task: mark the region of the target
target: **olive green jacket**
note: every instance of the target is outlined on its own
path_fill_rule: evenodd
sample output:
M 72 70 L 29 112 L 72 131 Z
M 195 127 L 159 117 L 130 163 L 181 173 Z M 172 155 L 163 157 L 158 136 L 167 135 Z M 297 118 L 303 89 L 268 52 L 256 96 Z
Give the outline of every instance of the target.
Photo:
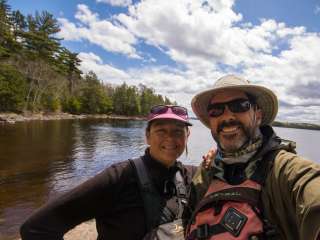
M 277 227 L 280 240 L 317 240 L 317 237 L 320 237 L 320 165 L 316 163 L 301 157 L 291 152 L 284 150 L 280 150 L 274 159 L 274 163 L 268 173 L 261 193 L 264 215 L 271 223 Z M 193 199 L 190 201 L 194 208 L 206 191 L 213 177 L 219 178 L 219 170 L 214 169 L 206 170 L 200 166 L 193 180 L 194 190 Z M 261 152 L 260 156 L 280 145 L 278 141 L 276 145 L 274 139 L 279 140 L 273 132 L 270 126 L 267 132 L 272 131 L 272 137 L 268 136 L 268 139 Z M 259 157 L 255 160 L 249 160 L 252 162 L 258 161 Z
M 320 235 L 320 165 L 298 156 L 282 149 L 275 158 L 274 165 L 266 179 L 265 185 L 262 190 L 262 200 L 264 208 L 265 216 L 268 219 L 279 228 L 281 239 L 286 240 L 292 240 L 296 239 L 305 240 L 316 240 Z

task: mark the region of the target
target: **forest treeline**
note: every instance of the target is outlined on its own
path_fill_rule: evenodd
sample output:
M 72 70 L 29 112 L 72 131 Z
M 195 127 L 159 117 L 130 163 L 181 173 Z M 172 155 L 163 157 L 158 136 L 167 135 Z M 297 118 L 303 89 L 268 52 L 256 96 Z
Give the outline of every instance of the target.
M 146 115 L 152 105 L 161 104 L 173 104 L 168 98 L 156 93 L 153 89 L 141 84 L 137 86 L 130 86 L 125 83 L 114 85 L 103 83 L 93 71 L 83 75 L 79 68 L 81 61 L 78 57 L 78 53 L 71 52 L 61 44 L 62 39 L 57 38 L 56 35 L 60 30 L 57 20 L 48 11 L 37 12 L 33 15 L 24 16 L 19 10 L 13 11 L 6 0 L 0 0 L 0 112 L 23 112 L 27 111 L 36 112 L 67 112 L 75 114 L 85 113 L 90 114 L 99 114 L 142 115 Z

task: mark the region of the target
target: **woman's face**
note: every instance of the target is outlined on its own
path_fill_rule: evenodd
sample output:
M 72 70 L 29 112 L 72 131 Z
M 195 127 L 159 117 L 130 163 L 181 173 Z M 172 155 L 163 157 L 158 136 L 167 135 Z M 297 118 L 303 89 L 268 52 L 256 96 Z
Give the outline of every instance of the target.
M 184 152 L 189 134 L 189 130 L 184 123 L 174 120 L 168 120 L 163 119 L 159 120 L 155 120 L 151 125 L 150 130 L 146 132 L 147 143 L 150 147 L 150 152 L 151 156 L 160 162 L 164 165 L 168 167 L 172 166 L 179 156 Z

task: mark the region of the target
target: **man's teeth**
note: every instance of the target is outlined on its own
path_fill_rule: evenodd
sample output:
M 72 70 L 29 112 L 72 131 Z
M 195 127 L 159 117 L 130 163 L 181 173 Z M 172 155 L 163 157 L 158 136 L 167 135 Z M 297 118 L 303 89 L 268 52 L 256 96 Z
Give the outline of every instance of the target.
M 238 126 L 231 126 L 229 127 L 225 127 L 222 129 L 222 133 L 223 132 L 227 133 L 235 131 L 238 129 Z

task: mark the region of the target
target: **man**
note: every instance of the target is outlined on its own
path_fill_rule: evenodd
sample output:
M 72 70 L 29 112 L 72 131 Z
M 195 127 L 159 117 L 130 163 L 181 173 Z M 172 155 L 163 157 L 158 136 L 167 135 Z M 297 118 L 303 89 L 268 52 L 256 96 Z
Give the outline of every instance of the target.
M 158 105 L 152 108 L 148 117 L 148 124 L 146 130 L 146 141 L 149 146 L 141 158 L 114 164 L 106 169 L 96 176 L 41 208 L 32 215 L 21 227 L 21 235 L 23 240 L 61 240 L 66 232 L 82 222 L 95 218 L 99 240 L 120 240 L 141 240 L 148 234 L 147 239 L 153 239 L 153 235 L 161 234 L 154 230 L 160 225 L 176 221 L 181 218 L 187 199 L 192 177 L 195 171 L 194 167 L 182 165 L 177 159 L 185 150 L 189 133 L 189 128 L 192 124 L 188 120 L 187 109 L 177 106 Z M 176 228 L 174 234 L 183 238 L 183 230 L 181 226 L 174 225 Z
M 217 146 L 215 157 L 209 170 L 199 169 L 193 181 L 195 188 L 191 203 L 195 209 L 187 233 L 187 239 L 250 239 L 313 240 L 320 239 L 320 166 L 295 154 L 293 142 L 281 140 L 274 132 L 270 126 L 277 114 L 278 106 L 277 96 L 269 89 L 261 86 L 251 84 L 249 81 L 233 75 L 228 75 L 221 78 L 214 84 L 213 88 L 198 94 L 192 99 L 192 107 L 195 114 L 204 125 L 210 129 Z

